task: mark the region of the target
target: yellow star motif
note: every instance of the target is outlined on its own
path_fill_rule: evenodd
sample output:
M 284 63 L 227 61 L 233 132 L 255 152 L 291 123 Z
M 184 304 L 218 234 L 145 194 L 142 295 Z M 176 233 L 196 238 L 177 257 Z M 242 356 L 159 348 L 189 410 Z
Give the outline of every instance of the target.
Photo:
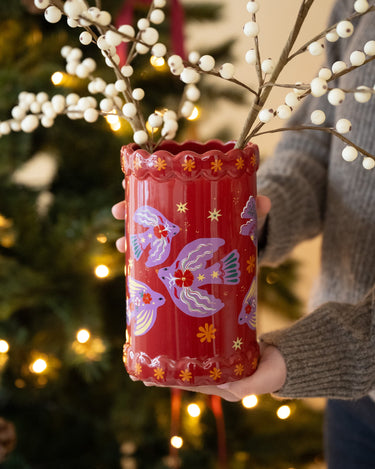
M 164 378 L 165 371 L 161 368 L 157 367 L 159 368 L 154 369 L 154 377 L 159 380 L 163 380 Z
M 150 233 L 148 236 L 149 239 L 150 237 L 150 239 L 154 236 Z
M 215 279 L 219 277 L 219 272 L 217 271 L 213 271 L 211 275 L 212 278 Z
M 242 348 L 243 343 L 243 339 L 238 337 L 237 338 L 236 340 L 233 340 L 233 344 L 232 348 L 236 350 L 238 350 Z
M 216 208 L 211 211 L 209 211 L 209 215 L 210 216 L 206 217 L 212 221 L 219 221 L 219 217 L 223 215 L 219 212 L 221 212 L 221 209 L 217 210 Z
M 205 279 L 205 275 L 203 274 L 199 274 L 197 278 L 198 278 L 198 281 L 203 281 Z
M 142 367 L 138 362 L 135 366 L 135 371 L 136 375 L 140 375 L 142 372 Z
M 185 203 L 179 202 L 181 203 L 176 204 L 177 206 L 177 211 L 181 213 L 185 213 L 188 209 L 187 206 L 187 202 Z
M 143 243 L 146 241 L 144 237 L 142 237 L 141 240 L 142 244 Z

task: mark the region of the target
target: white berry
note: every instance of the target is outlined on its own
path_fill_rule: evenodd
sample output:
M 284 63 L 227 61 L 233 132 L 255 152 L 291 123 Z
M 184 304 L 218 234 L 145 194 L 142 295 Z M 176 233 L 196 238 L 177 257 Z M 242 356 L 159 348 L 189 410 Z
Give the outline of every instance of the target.
M 199 60 L 198 64 L 201 70 L 205 71 L 207 72 L 212 70 L 215 66 L 215 59 L 210 55 L 203 55 Z
M 364 157 L 362 163 L 363 167 L 368 170 L 370 170 L 374 168 L 375 166 L 375 160 L 373 158 L 369 157 Z
M 191 51 L 193 52 L 190 52 L 188 57 L 189 61 L 193 64 L 197 64 L 199 62 L 200 56 L 199 52 L 195 51 Z
M 321 110 L 316 110 L 312 112 L 310 118 L 311 116 L 311 122 L 315 125 L 319 125 L 323 124 L 326 118 L 326 117 L 325 113 Z
M 356 0 L 354 4 L 354 8 L 356 12 L 361 13 L 363 13 L 367 11 L 369 7 L 368 1 L 366 0 Z
M 221 77 L 228 80 L 233 78 L 235 72 L 235 68 L 233 64 L 231 63 L 224 63 L 220 68 L 219 72 Z
M 99 106 L 100 104 L 100 109 L 105 112 L 111 112 L 114 106 L 113 100 L 109 98 L 105 98 L 101 100 Z
M 198 100 L 199 99 L 201 94 L 198 88 L 194 85 L 188 85 L 185 92 L 188 99 L 189 100 L 194 102 Z
M 133 90 L 132 95 L 133 98 L 138 101 L 142 100 L 144 98 L 145 94 L 144 90 L 141 88 L 137 88 Z
M 344 101 L 345 97 L 345 92 L 338 88 L 336 88 L 329 91 L 328 95 L 328 99 L 329 103 L 335 106 L 339 105 Z
M 144 42 L 148 45 L 152 46 L 152 45 L 156 44 L 159 38 L 159 34 L 157 30 L 155 28 L 149 27 L 142 32 L 141 37 Z
M 252 14 L 256 13 L 259 9 L 259 5 L 257 1 L 253 0 L 252 0 L 248 2 L 246 7 L 248 12 Z
M 52 97 L 51 102 L 53 108 L 56 113 L 59 114 L 63 112 L 65 108 L 66 101 L 64 96 L 62 95 L 56 95 Z
M 163 11 L 159 9 L 155 9 L 151 12 L 150 19 L 151 23 L 155 24 L 159 24 L 163 23 L 164 19 L 165 19 L 165 15 Z
M 166 3 L 166 0 L 154 0 L 154 2 L 153 2 L 155 7 L 157 8 L 161 8 L 165 7 Z
M 128 40 L 128 38 L 132 38 L 135 36 L 135 32 L 134 28 L 130 25 L 121 25 L 118 29 L 119 33 L 124 36 L 122 36 L 122 40 L 123 42 L 127 42 Z M 125 35 L 127 37 L 124 37 Z
M 142 31 L 149 27 L 150 25 L 149 21 L 145 18 L 142 18 L 138 20 L 137 25 L 138 29 Z
M 339 119 L 336 123 L 336 129 L 340 134 L 344 134 L 350 132 L 352 126 L 351 122 L 347 119 L 341 118 L 343 119 Z
M 262 71 L 267 74 L 271 74 L 273 71 L 274 67 L 274 63 L 272 59 L 270 58 L 269 58 L 262 61 L 261 66 Z
M 167 49 L 165 45 L 161 43 L 156 43 L 152 48 L 152 50 L 151 51 L 154 56 L 159 58 L 165 56 L 167 52 Z
M 34 3 L 36 7 L 40 9 L 44 9 L 48 7 L 49 5 L 49 0 L 34 0 Z
M 92 36 L 88 31 L 84 31 L 80 34 L 79 38 L 80 42 L 84 45 L 87 45 L 91 43 L 92 41 Z
M 99 113 L 96 109 L 93 108 L 89 108 L 84 111 L 84 115 L 83 116 L 85 121 L 92 123 L 96 121 L 98 119 Z
M 369 88 L 366 86 L 358 86 L 357 89 L 358 91 L 354 93 L 354 97 L 357 102 L 362 103 L 368 102 L 371 98 L 372 94 L 370 88 Z
M 325 36 L 327 41 L 332 43 L 337 41 L 339 38 L 339 36 L 335 30 L 334 30 L 327 32 L 326 36 Z
M 146 132 L 142 130 L 138 130 L 140 131 L 136 131 L 133 136 L 134 142 L 139 145 L 142 145 L 147 142 L 148 138 L 148 136 Z
M 115 82 L 115 87 L 118 92 L 122 92 L 126 90 L 127 86 L 125 80 L 121 79 L 120 79 Z
M 39 123 L 39 119 L 34 115 L 28 115 L 23 119 L 21 123 L 21 127 L 22 131 L 28 133 L 32 132 L 38 127 Z
M 291 117 L 292 110 L 290 107 L 284 104 L 281 105 L 277 107 L 277 116 L 281 119 L 289 119 L 290 115 Z
M 132 76 L 134 72 L 133 67 L 130 65 L 126 65 L 121 67 L 121 73 L 124 77 L 128 78 Z
M 356 50 L 358 51 L 353 51 L 350 55 L 350 61 L 352 66 L 359 66 L 364 64 L 366 58 L 364 52 L 360 51 Z
M 256 63 L 257 59 L 256 51 L 253 49 L 251 49 L 246 52 L 245 59 L 248 64 L 253 65 Z
M 53 5 L 47 8 L 44 13 L 45 19 L 50 23 L 56 23 L 61 20 L 62 15 L 61 11 L 55 6 Z
M 331 69 L 332 67 L 332 72 L 335 74 L 341 73 L 342 71 L 346 70 L 347 66 L 345 62 L 343 61 L 337 61 L 333 63 Z
M 314 56 L 318 56 L 322 54 L 324 50 L 324 45 L 321 43 L 317 41 L 314 41 L 308 46 L 308 50 L 311 55 Z
M 342 151 L 342 157 L 345 161 L 350 162 L 354 161 L 357 157 L 358 155 L 358 151 L 352 146 L 347 145 Z
M 117 32 L 112 30 L 108 30 L 105 34 L 105 39 L 108 44 L 112 46 L 117 47 L 122 41 L 122 36 Z
M 137 113 L 137 109 L 134 103 L 127 103 L 122 107 L 122 111 L 125 117 L 131 118 L 135 117 Z
M 289 106 L 293 108 L 293 107 L 297 106 L 299 102 L 298 97 L 294 92 L 289 92 L 285 97 L 285 103 Z
M 330 69 L 328 68 L 322 68 L 319 70 L 318 77 L 320 78 L 327 81 L 328 80 L 332 77 L 332 73 Z
M 317 77 L 312 80 L 310 84 L 311 90 L 311 94 L 315 97 L 319 97 L 327 93 L 328 87 L 327 82 L 321 78 Z
M 243 30 L 245 36 L 250 37 L 256 37 L 259 33 L 259 27 L 257 23 L 253 21 L 249 21 L 244 25 Z
M 181 114 L 182 116 L 187 118 L 188 117 L 191 115 L 194 109 L 194 105 L 193 103 L 189 101 L 185 101 L 181 108 Z
M 354 28 L 351 22 L 347 20 L 345 20 L 339 22 L 336 27 L 336 31 L 339 36 L 339 37 L 344 38 L 350 37 L 353 34 Z
M 369 56 L 374 56 L 375 54 L 375 40 L 371 40 L 367 42 L 366 43 L 364 47 L 364 52 Z
M 177 120 L 177 116 L 176 112 L 171 110 L 167 110 L 163 115 L 163 118 L 165 122 L 171 120 Z
M 182 73 L 180 74 L 180 78 L 184 83 L 189 84 L 193 84 L 197 83 L 200 79 L 199 73 L 194 69 L 190 67 L 188 67 L 183 69 Z
M 262 109 L 259 113 L 258 117 L 261 122 L 266 123 L 270 121 L 274 116 L 274 112 L 273 109 Z
M 154 128 L 160 128 L 163 123 L 163 118 L 160 114 L 154 113 L 148 117 L 148 121 L 151 127 Z

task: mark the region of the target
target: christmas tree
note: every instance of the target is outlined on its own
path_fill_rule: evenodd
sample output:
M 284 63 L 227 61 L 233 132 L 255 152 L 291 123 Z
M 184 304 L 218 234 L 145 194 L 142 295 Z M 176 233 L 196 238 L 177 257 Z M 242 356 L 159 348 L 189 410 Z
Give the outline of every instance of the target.
M 90 123 L 61 116 L 52 128 L 39 128 L 33 133 L 15 132 L 0 138 L 0 273 L 1 283 L 0 302 L 1 416 L 14 423 L 17 431 L 17 447 L 4 463 L 5 468 L 159 468 L 176 467 L 265 468 L 306 467 L 321 456 L 321 413 L 310 408 L 303 402 L 288 403 L 284 406 L 270 397 L 251 398 L 243 404 L 222 403 L 186 392 L 182 396 L 172 395 L 169 389 L 146 388 L 142 383 L 133 383 L 126 374 L 121 358 L 125 332 L 123 258 L 115 249 L 115 241 L 122 233 L 122 225 L 111 218 L 110 207 L 123 197 L 118 148 L 131 140 L 131 128 L 124 123 L 99 121 Z M 31 1 L 14 1 L 0 6 L 1 35 L 0 40 L 0 119 L 5 119 L 21 92 L 26 89 L 37 96 L 41 90 L 50 94 L 80 93 L 87 84 L 66 74 L 59 50 L 68 43 L 79 47 L 78 36 L 61 24 L 53 25 L 46 23 Z M 166 68 L 141 58 L 135 82 L 147 91 L 151 113 L 161 91 L 170 100 L 181 91 L 181 84 L 167 73 Z M 216 20 L 219 9 L 217 5 L 202 5 L 185 9 L 186 20 Z M 115 18 L 122 11 L 123 1 L 111 0 L 105 4 Z M 231 46 L 229 42 L 214 52 L 216 57 L 227 57 Z M 205 93 L 209 101 L 214 93 L 224 93 L 209 87 Z M 135 3 L 135 14 L 144 10 L 143 2 Z M 99 60 L 98 48 L 92 47 L 91 54 Z M 240 94 L 231 92 L 230 99 L 240 99 Z M 179 436 L 182 440 L 175 439 L 170 445 L 170 436 Z M 168 35 L 170 25 L 166 24 L 164 34 Z

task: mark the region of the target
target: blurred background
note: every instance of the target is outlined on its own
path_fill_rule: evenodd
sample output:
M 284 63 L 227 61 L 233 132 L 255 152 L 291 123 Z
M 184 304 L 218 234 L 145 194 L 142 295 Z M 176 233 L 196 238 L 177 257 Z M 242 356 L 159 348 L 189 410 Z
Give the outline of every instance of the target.
M 148 388 L 129 379 L 122 363 L 122 349 L 125 333 L 125 301 L 124 258 L 115 250 L 115 239 L 123 234 L 123 223 L 112 219 L 111 206 L 123 198 L 122 177 L 119 160 L 120 147 L 132 139 L 127 122 L 102 119 L 93 124 L 60 116 L 52 128 L 39 128 L 32 134 L 14 132 L 0 137 L 0 416 L 14 425 L 17 437 L 15 448 L 0 466 L 9 469 L 162 469 L 169 468 L 246 469 L 324 469 L 321 440 L 324 400 L 279 401 L 269 396 L 251 396 L 241 403 L 230 403 L 187 392 L 173 394 L 167 389 Z M 46 22 L 32 0 L 10 0 L 0 3 L 0 121 L 8 119 L 21 91 L 87 95 L 87 82 L 67 75 L 60 51 L 65 44 L 80 47 L 77 30 L 68 27 L 64 19 L 53 26 Z M 252 46 L 241 31 L 246 17 L 246 1 L 181 1 L 185 15 L 183 26 L 186 50 L 213 54 L 219 64 L 228 61 L 236 65 L 236 77 L 250 84 L 257 78 L 244 59 L 245 52 Z M 319 267 L 319 238 L 298 247 L 289 260 L 276 269 L 260 269 L 258 331 L 262 332 L 282 326 L 309 312 L 308 297 Z M 179 139 L 237 139 L 246 115 L 250 97 L 220 81 L 207 79 L 201 84 L 202 97 L 190 122 L 181 129 Z M 261 0 L 258 18 L 262 56 L 277 57 L 293 22 L 300 2 L 296 0 Z M 146 89 L 148 114 L 156 108 L 176 102 L 182 87 L 180 82 L 170 75 L 165 64 L 150 61 L 149 55 L 140 57 L 135 77 L 137 85 Z M 300 43 L 324 29 L 332 1 L 316 0 Z M 310 81 L 322 59 L 301 57 L 282 77 L 283 82 Z M 110 83 L 113 79 L 95 46 L 84 46 L 84 55 L 97 59 L 97 73 Z M 278 135 L 257 140 L 262 159 L 272 155 Z M 102 6 L 116 19 L 126 4 L 125 0 L 102 0 Z M 133 1 L 134 18 L 144 16 L 148 1 Z M 172 46 L 168 19 L 161 30 L 163 41 Z M 276 106 L 282 102 L 285 94 L 281 89 L 271 97 Z

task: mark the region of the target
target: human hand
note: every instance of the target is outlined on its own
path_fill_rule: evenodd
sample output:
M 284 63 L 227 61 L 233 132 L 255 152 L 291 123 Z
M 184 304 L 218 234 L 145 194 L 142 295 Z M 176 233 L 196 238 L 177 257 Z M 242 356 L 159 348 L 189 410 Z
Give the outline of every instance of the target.
M 268 213 L 271 207 L 271 201 L 267 196 L 259 195 L 257 197 L 256 204 L 257 216 L 258 234 L 260 233 L 263 227 Z M 123 220 L 125 217 L 125 202 L 121 201 L 112 207 L 112 213 L 114 217 L 119 220 Z M 121 252 L 125 252 L 125 237 L 121 237 L 116 241 L 116 245 L 117 249 Z

